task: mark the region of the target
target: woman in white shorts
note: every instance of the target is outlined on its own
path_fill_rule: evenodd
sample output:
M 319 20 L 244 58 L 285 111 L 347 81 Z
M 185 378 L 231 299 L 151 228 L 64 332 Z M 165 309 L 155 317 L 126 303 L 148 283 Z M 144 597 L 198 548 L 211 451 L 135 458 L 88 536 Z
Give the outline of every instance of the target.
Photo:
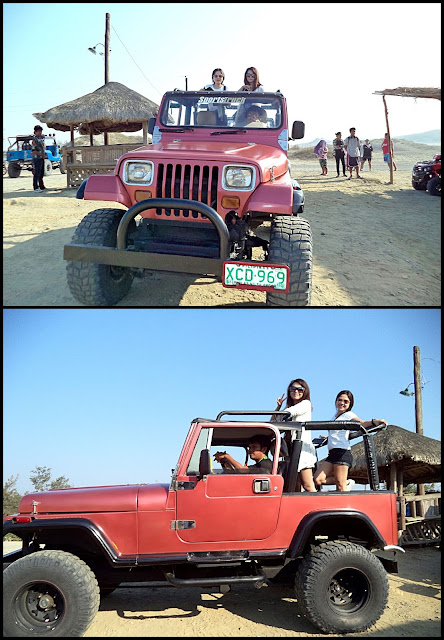
M 286 403 L 285 410 L 290 412 L 292 417 L 292 421 L 303 422 L 311 421 L 312 411 L 312 406 L 310 398 L 310 391 L 307 383 L 302 379 L 295 379 L 288 384 L 287 392 L 277 399 L 277 406 L 276 410 L 280 410 L 286 397 Z M 302 428 L 302 446 L 298 469 L 301 483 L 305 491 L 316 491 L 313 479 L 313 469 L 316 464 L 316 454 L 314 446 L 312 442 L 311 430 Z
M 348 470 L 353 465 L 353 457 L 351 453 L 349 441 L 349 436 L 350 430 L 339 430 L 329 431 L 328 438 L 328 455 L 326 459 L 320 462 L 314 476 L 314 482 L 318 488 L 325 484 L 329 485 L 336 484 L 336 489 L 340 491 L 349 491 L 355 483 L 352 479 L 347 480 Z M 335 415 L 331 420 L 350 421 L 355 421 L 360 423 L 367 428 L 384 424 L 387 426 L 387 421 L 382 419 L 373 419 L 370 421 L 363 421 L 351 410 L 354 403 L 354 398 L 352 392 L 348 390 L 344 390 L 338 393 L 335 401 L 336 411 Z

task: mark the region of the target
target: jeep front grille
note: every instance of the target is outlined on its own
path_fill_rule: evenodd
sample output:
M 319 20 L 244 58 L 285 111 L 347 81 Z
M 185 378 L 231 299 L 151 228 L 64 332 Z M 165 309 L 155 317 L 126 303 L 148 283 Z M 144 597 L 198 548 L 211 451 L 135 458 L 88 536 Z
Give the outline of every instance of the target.
M 196 165 L 187 164 L 159 163 L 157 170 L 156 197 L 189 199 L 198 201 L 207 204 L 217 210 L 218 177 L 219 171 L 218 166 Z M 203 215 L 195 211 L 175 209 L 162 209 L 158 208 L 155 213 L 160 216 L 189 219 L 207 220 Z

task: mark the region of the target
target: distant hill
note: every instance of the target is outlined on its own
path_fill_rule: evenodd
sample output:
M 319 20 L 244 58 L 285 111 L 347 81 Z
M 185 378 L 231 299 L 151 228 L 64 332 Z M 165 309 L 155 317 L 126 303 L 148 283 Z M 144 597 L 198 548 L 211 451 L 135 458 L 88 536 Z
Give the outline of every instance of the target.
M 406 159 L 414 161 L 431 159 L 434 154 L 441 153 L 440 145 L 436 145 L 422 144 L 403 139 L 393 138 L 394 148 L 396 158 L 400 159 Z M 316 139 L 307 146 L 300 145 L 294 146 L 289 149 L 289 158 L 296 158 L 308 160 L 316 160 L 313 152 L 313 148 L 319 139 Z M 377 139 L 372 139 L 371 141 L 375 154 L 382 153 L 381 148 L 382 138 Z M 331 144 L 329 144 L 328 158 L 333 158 L 333 153 L 331 148 Z
M 439 129 L 427 131 L 427 132 L 397 136 L 392 139 L 400 139 L 421 144 L 432 145 L 441 145 L 441 130 Z M 290 142 L 290 148 L 304 148 L 308 147 L 312 148 L 323 138 L 316 138 L 309 142 Z M 332 145 L 332 140 L 329 138 L 324 138 L 328 142 L 326 143 Z M 373 146 L 378 140 L 371 139 Z
M 121 144 L 138 143 L 143 144 L 143 137 L 140 135 L 127 135 L 120 133 L 108 133 L 108 144 L 112 145 L 115 144 Z M 90 138 L 88 134 L 83 136 L 75 137 L 74 142 L 75 146 L 90 146 Z M 100 146 L 104 145 L 104 134 L 92 136 L 94 145 Z M 61 146 L 71 146 L 70 142 L 65 143 Z M 148 135 L 148 139 L 152 138 Z
M 410 141 L 430 145 L 441 145 L 441 129 L 433 130 L 421 133 L 397 136 L 401 139 Z

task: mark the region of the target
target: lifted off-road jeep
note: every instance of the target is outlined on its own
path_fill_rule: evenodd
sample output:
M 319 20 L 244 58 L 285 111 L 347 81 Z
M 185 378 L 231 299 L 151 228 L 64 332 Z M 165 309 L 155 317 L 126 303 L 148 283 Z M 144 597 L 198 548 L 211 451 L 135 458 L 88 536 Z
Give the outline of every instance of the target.
M 164 94 L 157 118 L 150 119 L 148 130 L 152 135 L 152 143 L 123 155 L 118 161 L 113 175 L 95 175 L 88 178 L 78 190 L 77 197 L 87 200 L 113 201 L 125 206 L 128 210 L 103 208 L 90 212 L 79 225 L 71 243 L 64 247 L 69 288 L 75 299 L 84 305 L 101 306 L 114 305 L 128 294 L 134 275 L 143 276 L 144 270 L 157 270 L 211 276 L 220 279 L 224 287 L 267 290 L 267 304 L 275 306 L 305 306 L 310 303 L 312 270 L 312 239 L 308 221 L 300 217 L 304 207 L 304 196 L 299 184 L 291 178 L 288 157 L 288 140 L 303 138 L 304 123 L 294 122 L 290 133 L 285 99 L 280 93 L 210 92 L 183 92 L 178 90 Z M 261 225 L 262 238 L 254 232 Z
M 32 148 L 31 141 L 34 135 L 30 134 L 28 135 L 20 135 L 8 138 L 9 144 L 6 156 L 8 164 L 7 169 L 9 177 L 16 178 L 20 176 L 22 169 L 33 171 L 32 156 Z M 45 148 L 47 157 L 44 162 L 44 176 L 51 175 L 52 171 L 60 167 L 61 174 L 66 172 L 62 165 L 62 158 L 60 152 L 60 147 L 57 143 L 54 135 L 45 135 Z
M 353 422 L 341 423 L 354 437 L 363 436 L 367 455 L 370 491 L 342 491 L 301 492 L 296 480 L 301 447 L 301 426 L 313 430 L 338 429 L 338 422 L 296 423 L 278 419 L 290 417 L 288 412 L 223 411 L 215 419 L 194 419 L 169 484 L 105 486 L 55 490 L 23 496 L 18 513 L 4 518 L 4 535 L 11 532 L 23 539 L 22 549 L 5 557 L 4 584 L 4 636 L 80 636 L 88 629 L 99 607 L 99 600 L 118 587 L 157 586 L 217 588 L 225 592 L 233 585 L 250 584 L 258 587 L 293 581 L 299 608 L 322 632 L 338 634 L 363 631 L 375 623 L 384 611 L 388 596 L 387 570 L 396 572 L 397 532 L 396 493 L 380 490 L 371 432 Z M 216 451 L 236 447 L 235 460 L 243 462 L 251 436 L 266 436 L 270 445 L 271 473 L 248 468 L 231 474 L 211 462 Z M 256 415 L 274 414 L 270 421 L 256 421 Z
M 422 161 L 415 163 L 412 172 L 412 185 L 415 190 L 427 190 L 430 195 L 439 196 L 441 195 L 441 154 L 435 154 L 431 161 Z

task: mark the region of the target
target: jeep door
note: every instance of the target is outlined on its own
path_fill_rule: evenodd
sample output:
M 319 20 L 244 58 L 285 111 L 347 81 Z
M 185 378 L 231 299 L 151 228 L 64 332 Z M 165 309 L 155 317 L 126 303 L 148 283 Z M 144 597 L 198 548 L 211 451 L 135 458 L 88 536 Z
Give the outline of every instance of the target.
M 176 487 L 176 525 L 178 537 L 183 541 L 192 543 L 199 542 L 210 542 L 263 540 L 271 536 L 276 529 L 283 490 L 283 476 L 276 474 L 277 460 L 273 462 L 273 474 L 238 473 L 225 474 L 216 469 L 201 478 L 198 472 L 198 462 L 201 450 L 210 449 L 213 428 L 202 428 L 192 454 L 183 466 L 184 473 L 177 476 Z M 251 435 L 255 435 L 255 428 L 251 426 Z M 276 429 L 270 435 L 280 435 Z

